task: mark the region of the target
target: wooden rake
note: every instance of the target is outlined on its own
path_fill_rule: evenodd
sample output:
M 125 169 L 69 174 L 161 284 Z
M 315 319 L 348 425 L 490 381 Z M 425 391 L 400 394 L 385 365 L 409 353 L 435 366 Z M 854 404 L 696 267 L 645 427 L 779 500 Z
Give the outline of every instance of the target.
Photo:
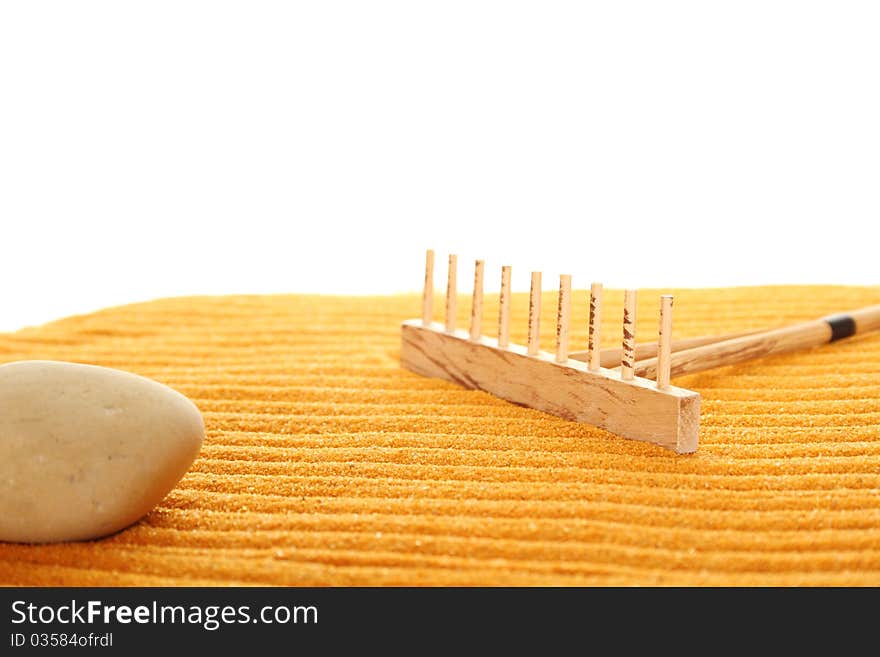
M 809 348 L 880 328 L 880 305 L 782 328 L 672 340 L 672 295 L 661 295 L 658 341 L 651 343 L 635 343 L 636 290 L 625 290 L 622 347 L 600 350 L 602 285 L 594 282 L 590 289 L 587 350 L 570 352 L 571 275 L 560 275 L 555 354 L 539 350 L 541 272 L 532 272 L 526 347 L 509 343 L 511 266 L 502 267 L 497 338 L 482 335 L 484 261 L 476 260 L 470 330 L 456 329 L 457 256 L 449 255 L 445 324 L 433 322 L 434 252 L 427 252 L 421 319 L 404 321 L 402 328 L 401 366 L 418 374 L 457 383 L 467 388 L 482 390 L 509 401 L 575 421 L 588 423 L 626 438 L 654 443 L 679 453 L 694 453 L 698 444 L 700 405 L 699 393 L 670 385 L 673 377 L 771 355 Z

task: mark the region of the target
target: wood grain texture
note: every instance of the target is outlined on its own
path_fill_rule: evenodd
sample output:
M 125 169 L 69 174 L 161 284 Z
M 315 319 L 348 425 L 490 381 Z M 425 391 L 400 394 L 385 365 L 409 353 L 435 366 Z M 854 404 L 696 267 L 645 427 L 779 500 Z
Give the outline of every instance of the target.
M 541 303 L 541 272 L 532 272 L 529 302 L 528 329 L 528 336 L 527 349 L 529 355 L 536 355 L 540 349 L 540 325 Z
M 457 255 L 450 254 L 448 258 L 447 282 L 446 305 L 446 330 L 449 332 L 454 332 L 456 324 L 457 300 Z
M 670 373 L 672 377 L 685 375 L 768 356 L 806 349 L 827 343 L 831 337 L 831 328 L 823 319 L 803 324 L 764 332 L 684 350 L 673 353 L 670 358 Z M 640 377 L 657 378 L 657 357 L 636 363 L 635 371 Z
M 837 320 L 841 315 L 853 322 L 856 335 L 880 329 L 880 306 L 870 306 L 790 326 L 764 331 L 675 352 L 670 359 L 671 376 L 679 376 L 694 373 L 768 356 L 808 349 L 828 343 L 834 337 L 830 322 Z M 641 361 L 636 364 L 636 371 L 640 376 L 655 377 L 658 369 L 658 358 Z
M 502 269 L 500 294 L 499 297 L 499 312 L 498 345 L 505 348 L 509 343 L 510 329 L 510 311 L 511 289 L 511 266 L 503 266 Z
M 602 292 L 603 288 L 601 283 L 593 283 L 590 289 L 588 331 L 588 348 L 586 352 L 581 352 L 586 357 L 577 359 L 587 361 L 590 370 L 596 372 L 601 367 L 610 367 L 602 362 L 601 337 L 601 320 Z M 620 355 L 615 360 L 620 363 Z M 570 358 L 576 357 L 574 354 L 570 354 Z
M 636 335 L 636 306 L 637 294 L 636 290 L 626 289 L 624 295 L 623 322 L 622 353 L 620 366 L 621 370 L 621 379 L 629 381 L 634 377 Z
M 639 378 L 623 382 L 617 374 L 609 371 L 591 372 L 581 362 L 555 363 L 553 354 L 543 352 L 529 357 L 526 348 L 514 344 L 505 349 L 497 347 L 497 340 L 484 337 L 480 343 L 471 342 L 466 332 L 447 334 L 439 323 L 427 328 L 412 320 L 403 323 L 400 361 L 403 367 L 421 375 L 451 381 L 467 388 L 485 391 L 509 401 L 578 422 L 585 422 L 626 438 L 654 443 L 679 453 L 695 452 L 698 443 L 700 397 L 696 392 L 674 387 L 662 391 L 655 389 L 654 382 Z
M 433 320 L 433 297 L 434 289 L 433 275 L 434 269 L 434 250 L 426 250 L 426 259 L 424 281 L 422 303 L 422 319 L 423 325 L 429 325 Z
M 571 310 L 571 275 L 561 275 L 558 299 L 557 325 L 556 346 L 556 362 L 560 363 L 564 363 L 568 360 Z
M 483 298 L 483 286 L 484 264 L 484 260 L 478 260 L 475 262 L 474 279 L 474 284 L 471 309 L 470 336 L 472 340 L 479 340 L 482 330 Z
M 690 338 L 684 338 L 673 340 L 671 346 L 672 351 L 676 352 L 708 344 L 713 344 L 740 337 L 766 332 L 766 329 L 726 333 L 712 336 L 698 336 Z M 623 352 L 621 347 L 610 347 L 599 350 L 599 363 L 602 368 L 619 368 Z M 635 347 L 635 354 L 636 362 L 656 357 L 658 352 L 658 341 L 637 343 Z M 589 349 L 582 351 L 574 351 L 569 354 L 569 358 L 589 363 L 590 353 Z
M 658 389 L 666 389 L 670 384 L 670 361 L 672 350 L 672 327 L 673 297 L 670 295 L 662 295 L 660 301 L 660 312 L 658 338 L 657 373 L 656 380 Z

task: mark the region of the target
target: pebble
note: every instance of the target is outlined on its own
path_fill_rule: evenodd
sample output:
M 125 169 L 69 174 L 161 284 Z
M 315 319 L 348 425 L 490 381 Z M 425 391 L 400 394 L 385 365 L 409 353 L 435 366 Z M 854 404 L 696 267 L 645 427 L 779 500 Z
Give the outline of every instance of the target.
M 114 533 L 136 522 L 158 504 L 179 481 L 196 458 L 204 437 L 204 422 L 196 406 L 183 395 L 155 381 L 116 369 L 56 361 L 21 361 L 0 365 L 0 541 L 38 543 L 93 539 Z

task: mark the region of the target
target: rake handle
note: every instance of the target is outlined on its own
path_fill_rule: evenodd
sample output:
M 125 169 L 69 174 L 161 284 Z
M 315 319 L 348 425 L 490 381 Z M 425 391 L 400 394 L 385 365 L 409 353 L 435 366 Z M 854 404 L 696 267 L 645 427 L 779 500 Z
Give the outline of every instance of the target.
M 770 330 L 675 352 L 671 358 L 671 376 L 679 376 L 775 354 L 785 353 L 814 347 L 858 334 L 880 329 L 880 305 L 876 305 L 791 326 Z M 636 363 L 636 375 L 651 379 L 656 377 L 656 357 Z
M 716 343 L 735 338 L 765 332 L 766 329 L 760 329 L 719 335 L 684 338 L 673 341 L 671 345 L 673 352 L 680 351 L 703 345 Z M 623 353 L 622 347 L 602 349 L 600 353 L 600 366 L 609 369 L 619 367 Z M 658 341 L 637 343 L 635 347 L 635 356 L 637 361 L 642 361 L 657 356 L 658 350 Z M 576 351 L 569 354 L 570 359 L 588 362 L 589 351 Z

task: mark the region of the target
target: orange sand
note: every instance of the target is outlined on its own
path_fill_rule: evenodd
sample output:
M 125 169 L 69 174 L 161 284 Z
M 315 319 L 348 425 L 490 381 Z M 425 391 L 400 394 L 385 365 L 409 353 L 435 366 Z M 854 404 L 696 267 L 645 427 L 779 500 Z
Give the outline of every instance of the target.
M 177 488 L 145 520 L 121 533 L 96 542 L 39 546 L 0 544 L 0 583 L 23 585 L 198 585 L 251 584 L 310 585 L 880 585 L 880 334 L 856 338 L 808 352 L 748 363 L 675 380 L 703 395 L 701 446 L 695 456 L 678 455 L 403 371 L 397 365 L 400 320 L 419 314 L 417 297 L 347 298 L 304 296 L 235 296 L 168 299 L 121 307 L 0 336 L 0 360 L 61 359 L 122 368 L 162 381 L 192 398 L 205 414 L 208 436 L 199 458 Z M 880 302 L 880 288 L 770 287 L 757 289 L 685 290 L 676 294 L 676 337 L 776 325 Z M 656 293 L 643 292 L 639 310 L 640 339 L 656 335 Z M 607 346 L 618 340 L 621 294 L 606 292 Z M 575 293 L 573 349 L 585 341 L 585 291 Z M 515 297 L 512 339 L 525 341 L 525 297 Z M 486 325 L 491 331 L 498 302 L 492 297 L 486 303 Z M 543 321 L 544 345 L 552 348 L 553 319 Z M 545 319 L 553 316 L 555 294 L 545 294 Z M 462 327 L 470 310 L 464 296 L 459 304 Z

